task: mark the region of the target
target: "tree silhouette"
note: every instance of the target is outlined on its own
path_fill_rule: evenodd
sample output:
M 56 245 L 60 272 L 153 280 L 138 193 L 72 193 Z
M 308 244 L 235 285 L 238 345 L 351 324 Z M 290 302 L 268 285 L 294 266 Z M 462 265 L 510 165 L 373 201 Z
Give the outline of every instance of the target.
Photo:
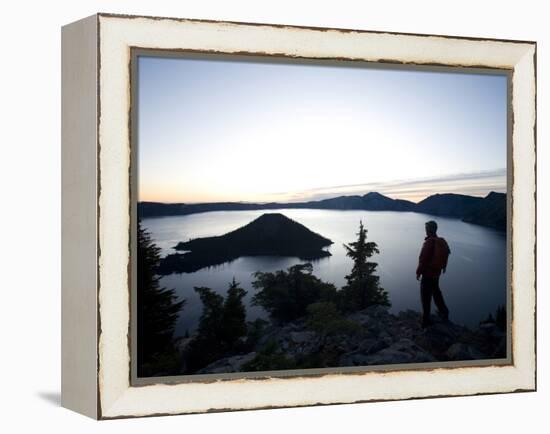
M 224 298 L 220 295 L 214 292 L 211 288 L 205 287 L 194 287 L 195 291 L 199 294 L 200 299 L 203 305 L 203 311 L 199 321 L 198 334 L 202 337 L 219 341 L 222 333 L 221 320 L 223 313 Z
M 186 359 L 186 370 L 191 373 L 222 357 L 226 349 L 222 341 L 222 329 L 221 320 L 223 313 L 223 297 L 207 287 L 195 287 L 195 292 L 197 292 L 203 305 L 203 310 L 200 318 L 196 336 L 191 343 L 189 349 Z
M 223 339 L 229 346 L 233 346 L 238 339 L 247 334 L 246 315 L 246 310 L 242 300 L 247 293 L 233 278 L 226 295 L 222 316 L 223 332 Z
M 174 337 L 174 327 L 180 312 L 186 300 L 177 301 L 177 296 L 173 289 L 168 289 L 161 287 L 156 270 L 160 261 L 160 250 L 153 242 L 149 233 L 138 222 L 137 251 L 137 325 L 138 369 L 138 376 L 151 376 L 166 373 L 174 373 L 178 368 L 178 360 Z
M 348 311 L 353 311 L 360 310 L 375 304 L 390 305 L 387 292 L 379 286 L 379 277 L 374 274 L 378 263 L 367 261 L 370 257 L 379 252 L 376 242 L 367 242 L 367 231 L 364 227 L 361 220 L 357 240 L 348 245 L 344 244 L 346 250 L 347 256 L 353 260 L 353 266 L 350 274 L 346 276 L 347 285 L 345 285 L 339 293 L 340 305 L 343 310 Z
M 336 293 L 335 285 L 324 282 L 312 274 L 312 267 L 310 263 L 293 265 L 286 271 L 280 270 L 273 273 L 269 272 L 258 272 L 254 273 L 255 280 L 252 284 L 254 288 L 259 290 L 253 297 L 253 303 L 261 306 L 270 314 L 272 319 L 285 322 L 304 316 L 308 305 L 320 301 L 329 301 L 334 300 Z
M 237 341 L 247 334 L 246 311 L 242 300 L 246 293 L 233 278 L 225 298 L 208 287 L 195 287 L 203 305 L 203 311 L 200 318 L 196 337 L 192 341 L 187 358 L 187 371 L 193 372 L 233 352 Z

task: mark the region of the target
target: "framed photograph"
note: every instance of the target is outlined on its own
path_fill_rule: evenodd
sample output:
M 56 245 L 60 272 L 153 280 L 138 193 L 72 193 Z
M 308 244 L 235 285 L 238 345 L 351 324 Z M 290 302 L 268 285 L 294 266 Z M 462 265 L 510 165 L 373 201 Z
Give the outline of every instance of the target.
M 62 405 L 96 419 L 529 391 L 536 390 L 535 289 L 536 222 L 536 42 L 99 14 L 65 26 L 62 33 L 63 75 Z

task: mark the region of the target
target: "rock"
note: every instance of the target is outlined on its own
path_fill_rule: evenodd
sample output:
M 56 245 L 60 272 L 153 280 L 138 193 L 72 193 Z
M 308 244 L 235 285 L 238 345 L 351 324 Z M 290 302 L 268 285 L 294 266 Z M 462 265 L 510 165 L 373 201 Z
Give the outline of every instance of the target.
M 390 339 L 391 341 L 392 336 L 387 330 L 382 330 L 378 335 L 378 339 Z
M 360 352 L 353 352 L 347 353 L 342 355 L 339 360 L 339 366 L 345 367 L 348 366 L 364 366 L 368 365 L 368 358 L 369 356 L 365 354 L 361 354 Z
M 288 339 L 283 339 L 278 341 L 279 346 L 281 350 L 287 352 L 290 350 L 291 344 Z
M 506 358 L 507 342 L 506 337 L 504 336 L 502 337 L 501 337 L 494 351 L 491 356 L 493 357 L 491 358 Z
M 189 337 L 183 337 L 176 339 L 175 346 L 176 350 L 179 354 L 181 362 L 180 366 L 181 372 L 185 372 L 187 369 L 187 357 L 190 351 L 190 345 L 193 341 L 197 335 L 193 335 Z
M 181 354 L 183 354 L 187 352 L 189 348 L 190 343 L 194 340 L 195 336 L 193 335 L 194 336 L 183 338 L 181 338 L 176 341 L 176 350 Z
M 360 343 L 358 351 L 364 354 L 368 355 L 379 351 L 391 345 L 391 341 L 386 340 L 374 339 L 373 338 L 364 340 Z
M 363 312 L 370 316 L 376 317 L 380 317 L 386 315 L 388 315 L 389 306 L 379 305 L 373 305 L 368 307 L 362 311 L 360 312 Z
M 295 343 L 302 344 L 307 342 L 311 342 L 315 337 L 315 333 L 308 331 L 302 331 L 300 332 L 294 331 L 290 333 L 290 339 Z
M 407 310 L 399 312 L 398 317 L 400 320 L 415 321 L 415 322 L 419 320 L 421 315 L 417 312 L 410 309 L 407 309 Z
M 257 353 L 255 352 L 251 352 L 243 355 L 238 355 L 221 359 L 216 361 L 197 371 L 197 374 L 213 374 L 222 373 L 237 372 L 241 371 L 243 365 L 254 359 Z
M 434 357 L 415 344 L 409 339 L 402 339 L 393 345 L 367 357 L 366 361 L 368 365 L 394 364 L 407 363 L 413 363 L 432 362 L 437 360 Z
M 403 364 L 456 360 L 475 360 L 506 357 L 506 334 L 491 323 L 472 329 L 432 316 L 433 325 L 425 329 L 421 328 L 421 313 L 410 310 L 393 314 L 384 306 L 371 306 L 361 311 L 342 315 L 345 319 L 360 325 L 359 329 L 326 336 L 321 336 L 308 328 L 306 317 L 286 323 L 268 323 L 263 330 L 263 335 L 248 349 L 252 353 L 224 358 L 202 369 L 199 373 L 212 373 L 233 372 L 241 370 L 243 364 L 250 360 L 270 342 L 276 343 L 277 351 L 286 356 L 307 364 L 320 362 L 324 367 L 335 366 L 358 366 Z M 177 346 L 184 352 L 187 344 L 183 339 Z
M 410 363 L 432 362 L 437 360 L 432 355 L 425 351 L 409 339 L 401 339 L 391 345 L 377 351 L 372 351 L 376 346 L 370 347 L 370 353 L 359 351 L 345 354 L 341 357 L 339 362 L 340 366 L 363 366 L 389 364 Z M 378 341 L 375 345 L 379 344 L 382 341 Z
M 392 364 L 413 363 L 413 355 L 409 353 L 389 348 L 387 348 L 371 356 L 368 356 L 365 361 L 365 365 L 388 365 Z
M 483 333 L 489 336 L 495 336 L 503 333 L 498 329 L 498 328 L 495 323 L 483 323 L 479 325 L 478 330 Z
M 347 317 L 350 320 L 355 322 L 362 326 L 366 326 L 370 323 L 371 319 L 371 317 L 367 314 L 362 312 L 359 312 L 351 314 Z
M 434 324 L 425 329 L 421 329 L 414 335 L 413 339 L 415 343 L 439 360 L 448 360 L 446 352 L 449 347 L 460 340 L 460 338 L 466 334 L 468 330 L 461 326 L 459 326 L 450 322 L 443 322 L 439 320 L 435 320 Z
M 373 338 L 365 339 L 361 342 L 356 350 L 344 353 L 340 358 L 339 366 L 356 366 L 365 365 L 367 362 L 367 358 L 369 355 L 388 347 L 390 345 L 387 341 Z
M 486 358 L 488 357 L 473 347 L 467 344 L 458 342 L 450 346 L 446 353 L 447 357 L 451 360 L 457 361 L 464 360 L 477 360 Z

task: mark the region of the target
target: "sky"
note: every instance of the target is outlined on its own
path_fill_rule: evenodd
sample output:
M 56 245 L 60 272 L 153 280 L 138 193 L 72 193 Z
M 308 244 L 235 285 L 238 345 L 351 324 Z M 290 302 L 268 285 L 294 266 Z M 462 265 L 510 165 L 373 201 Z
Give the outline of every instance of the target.
M 505 75 L 387 69 L 356 63 L 309 64 L 271 60 L 225 60 L 219 57 L 170 58 L 139 56 L 138 61 L 138 167 L 139 201 L 195 203 L 229 201 L 252 202 L 294 202 L 377 191 L 390 197 L 418 201 L 434 193 L 456 193 L 484 196 L 491 191 L 506 192 L 507 80 Z

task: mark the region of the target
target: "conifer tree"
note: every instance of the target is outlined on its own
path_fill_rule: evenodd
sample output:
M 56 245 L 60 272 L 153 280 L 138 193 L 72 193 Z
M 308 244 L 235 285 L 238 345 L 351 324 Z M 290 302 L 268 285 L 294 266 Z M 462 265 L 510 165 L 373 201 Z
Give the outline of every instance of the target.
M 226 295 L 224 304 L 222 320 L 224 340 L 230 347 L 241 337 L 247 334 L 246 317 L 246 310 L 242 300 L 247 293 L 233 278 Z
M 378 263 L 368 261 L 373 255 L 380 252 L 375 242 L 367 242 L 367 231 L 364 227 L 361 220 L 357 240 L 348 245 L 344 244 L 346 250 L 347 256 L 353 260 L 353 266 L 350 274 L 346 276 L 347 285 L 343 287 L 339 294 L 341 309 L 348 311 L 360 310 L 372 305 L 377 304 L 390 306 L 387 292 L 379 286 L 379 278 L 375 273 Z
M 191 345 L 187 360 L 188 371 L 193 372 L 227 355 L 234 351 L 236 342 L 247 333 L 246 318 L 246 310 L 242 300 L 246 293 L 233 278 L 225 298 L 208 287 L 195 287 L 203 305 L 203 311 L 200 318 L 197 333 Z
M 160 250 L 153 242 L 149 233 L 138 222 L 137 253 L 137 316 L 138 376 L 151 376 L 163 371 L 177 369 L 177 360 L 174 337 L 175 324 L 181 310 L 185 304 L 185 300 L 178 301 L 174 290 L 161 287 L 156 270 L 160 261 Z
M 195 287 L 194 289 L 198 294 L 203 306 L 203 310 L 200 318 L 196 336 L 191 343 L 187 355 L 186 368 L 190 374 L 197 370 L 222 357 L 223 354 L 226 349 L 222 341 L 222 334 L 221 319 L 223 312 L 223 297 L 207 287 Z
M 220 324 L 223 313 L 224 298 L 215 292 L 211 288 L 205 287 L 195 287 L 195 292 L 197 292 L 203 305 L 203 311 L 199 321 L 198 330 L 199 335 L 218 340 L 221 338 L 221 329 Z

